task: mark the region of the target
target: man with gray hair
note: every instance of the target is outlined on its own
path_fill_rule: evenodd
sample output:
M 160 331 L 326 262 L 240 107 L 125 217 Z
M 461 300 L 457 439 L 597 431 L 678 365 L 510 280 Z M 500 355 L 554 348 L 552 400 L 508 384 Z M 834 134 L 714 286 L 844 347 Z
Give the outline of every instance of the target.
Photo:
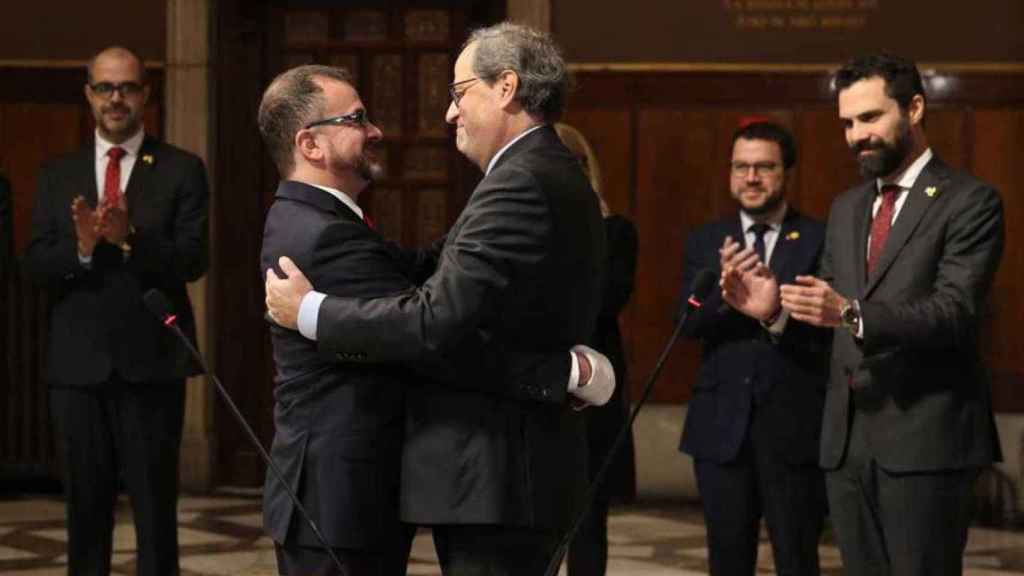
M 318 348 L 366 363 L 407 362 L 450 352 L 471 335 L 481 335 L 497 348 L 512 353 L 556 353 L 588 338 L 599 310 L 605 248 L 602 220 L 595 196 L 582 170 L 551 127 L 563 109 L 568 81 L 564 61 L 548 36 L 522 26 L 505 23 L 473 32 L 455 63 L 447 121 L 456 126 L 458 149 L 485 173 L 439 251 L 436 271 L 417 289 L 386 298 L 328 297 L 314 291 L 299 270 L 286 264 L 287 279 L 268 278 L 268 308 L 275 321 L 318 341 Z M 402 519 L 431 526 L 444 574 L 541 575 L 585 489 L 585 439 L 582 419 L 565 403 L 539 404 L 486 396 L 468 390 L 438 389 L 411 398 L 402 466 Z M 588 397 L 592 385 L 575 386 L 576 370 L 587 370 L 593 361 L 578 349 L 564 358 L 560 371 L 538 372 L 526 388 L 565 395 L 565 374 L 570 372 L 569 393 L 585 402 L 600 403 L 607 398 Z M 561 388 L 550 381 L 561 377 Z

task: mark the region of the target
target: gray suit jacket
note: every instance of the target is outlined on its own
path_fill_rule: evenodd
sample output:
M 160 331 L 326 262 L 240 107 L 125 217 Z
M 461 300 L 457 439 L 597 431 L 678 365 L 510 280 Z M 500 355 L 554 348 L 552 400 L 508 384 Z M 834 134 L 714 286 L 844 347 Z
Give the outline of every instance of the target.
M 475 190 L 449 234 L 441 252 L 436 272 L 419 288 L 395 297 L 374 299 L 328 298 L 321 308 L 317 333 L 321 348 L 358 362 L 425 362 L 454 350 L 469 337 L 478 337 L 498 349 L 527 354 L 563 353 L 564 363 L 523 381 L 523 396 L 556 401 L 565 397 L 568 356 L 564 351 L 590 337 L 600 305 L 600 288 L 606 255 L 603 223 L 595 196 L 577 163 L 550 127 L 542 127 L 511 146 Z M 581 418 L 563 403 L 524 402 L 465 391 L 426 387 L 409 391 L 406 441 L 403 454 L 402 519 L 419 523 L 468 523 L 555 527 L 565 525 L 585 486 L 585 442 Z M 520 366 L 526 372 L 536 367 Z
M 857 394 L 856 416 L 864 420 L 870 450 L 883 468 L 893 472 L 932 471 L 985 466 L 1001 456 L 991 410 L 989 378 L 978 349 L 978 338 L 992 281 L 1002 253 L 1004 236 L 1002 203 L 996 190 L 964 172 L 951 169 L 936 157 L 922 171 L 896 220 L 873 275 L 866 278 L 866 251 L 876 187 L 872 180 L 841 195 L 832 206 L 820 275 L 840 293 L 859 300 L 864 324 L 864 340 L 859 341 L 846 329 L 835 329 L 829 388 L 825 405 L 820 464 L 832 470 L 840 465 L 848 431 L 851 382 L 864 389 Z

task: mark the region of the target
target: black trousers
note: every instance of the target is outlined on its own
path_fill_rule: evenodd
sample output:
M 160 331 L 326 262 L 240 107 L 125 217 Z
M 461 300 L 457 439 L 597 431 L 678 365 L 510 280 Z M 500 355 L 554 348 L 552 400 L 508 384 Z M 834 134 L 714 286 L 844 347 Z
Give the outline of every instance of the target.
M 863 421 L 853 410 L 846 455 L 839 469 L 827 473 L 826 480 L 829 504 L 845 573 L 851 576 L 869 576 L 960 575 L 973 504 L 973 489 L 979 470 L 973 469 L 898 474 L 885 470 L 872 458 L 865 438 Z
M 561 534 L 551 530 L 489 525 L 439 525 L 432 528 L 435 547 L 444 576 L 543 576 L 548 563 L 558 545 Z
M 818 560 L 818 543 L 825 513 L 824 475 L 816 464 L 795 465 L 785 461 L 774 447 L 764 445 L 753 423 L 747 438 L 736 459 L 728 464 L 696 459 L 695 470 L 706 522 L 710 573 L 714 576 L 751 576 L 755 573 L 761 517 L 765 519 L 777 575 L 819 575 L 820 571 Z
M 595 501 L 585 517 L 571 544 L 567 557 L 567 570 L 568 576 L 604 576 L 607 569 L 608 541 L 607 536 L 607 523 L 610 503 L 600 498 Z
M 99 388 L 54 388 L 50 390 L 51 413 L 57 433 L 58 448 L 64 467 L 68 538 L 68 574 L 105 576 L 110 573 L 114 511 L 118 490 L 119 474 L 123 476 L 131 501 L 137 538 L 137 574 L 141 576 L 178 575 L 177 505 L 179 451 L 184 417 L 185 389 L 183 380 L 131 384 L 116 379 Z
M 393 549 L 372 551 L 332 548 L 334 554 L 344 568 L 343 573 L 323 547 L 301 546 L 275 543 L 278 572 L 281 576 L 405 576 L 412 540 L 415 534 L 415 526 L 405 526 L 402 542 L 396 543 Z

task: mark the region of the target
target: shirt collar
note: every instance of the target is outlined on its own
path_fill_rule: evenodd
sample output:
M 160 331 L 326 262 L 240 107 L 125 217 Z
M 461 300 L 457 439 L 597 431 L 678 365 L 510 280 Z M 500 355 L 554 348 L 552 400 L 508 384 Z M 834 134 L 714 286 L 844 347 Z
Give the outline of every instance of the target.
M 903 191 L 912 188 L 920 174 L 933 156 L 930 146 L 911 164 L 895 182 Z M 884 183 L 881 179 L 876 179 L 876 190 L 880 192 Z
M 110 149 L 117 146 L 125 150 L 127 156 L 132 157 L 137 156 L 143 142 L 145 134 L 141 128 L 136 134 L 119 144 L 115 144 L 103 138 L 97 129 L 95 136 L 95 150 L 97 159 L 105 157 Z
M 365 219 L 363 212 L 356 202 L 346 194 L 336 189 L 316 184 L 308 184 L 326 192 L 336 198 L 357 215 L 361 219 Z
M 514 138 L 499 150 L 492 158 L 489 163 L 485 172 L 485 177 L 491 171 L 498 160 L 507 149 L 527 135 L 544 126 L 544 124 L 539 124 L 526 130 Z
M 782 222 L 788 210 L 788 205 L 785 209 L 777 211 L 764 221 L 772 231 L 778 231 L 781 227 Z M 755 222 L 755 221 L 752 217 L 742 210 L 740 212 L 741 228 L 744 234 L 748 232 L 750 228 Z

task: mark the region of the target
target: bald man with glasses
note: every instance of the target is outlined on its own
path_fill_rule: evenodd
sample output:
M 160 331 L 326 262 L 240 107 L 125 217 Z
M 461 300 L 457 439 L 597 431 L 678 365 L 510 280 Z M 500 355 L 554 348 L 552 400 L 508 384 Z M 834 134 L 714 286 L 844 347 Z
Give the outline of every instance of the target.
M 185 348 L 143 305 L 142 294 L 153 288 L 165 293 L 176 311 L 180 328 L 195 344 L 195 324 L 185 285 L 200 278 L 208 267 L 208 195 L 206 171 L 198 156 L 146 136 L 142 120 L 149 93 L 142 61 L 130 50 L 111 46 L 90 59 L 84 92 L 96 124 L 95 136 L 84 148 L 46 164 L 40 173 L 32 220 L 32 237 L 26 255 L 27 271 L 48 290 L 51 304 L 46 377 L 50 393 L 50 406 L 65 474 L 69 574 L 109 575 L 118 480 L 122 475 L 131 500 L 138 545 L 137 574 L 149 576 L 178 574 L 177 504 L 179 451 L 184 417 L 185 378 L 198 373 Z

